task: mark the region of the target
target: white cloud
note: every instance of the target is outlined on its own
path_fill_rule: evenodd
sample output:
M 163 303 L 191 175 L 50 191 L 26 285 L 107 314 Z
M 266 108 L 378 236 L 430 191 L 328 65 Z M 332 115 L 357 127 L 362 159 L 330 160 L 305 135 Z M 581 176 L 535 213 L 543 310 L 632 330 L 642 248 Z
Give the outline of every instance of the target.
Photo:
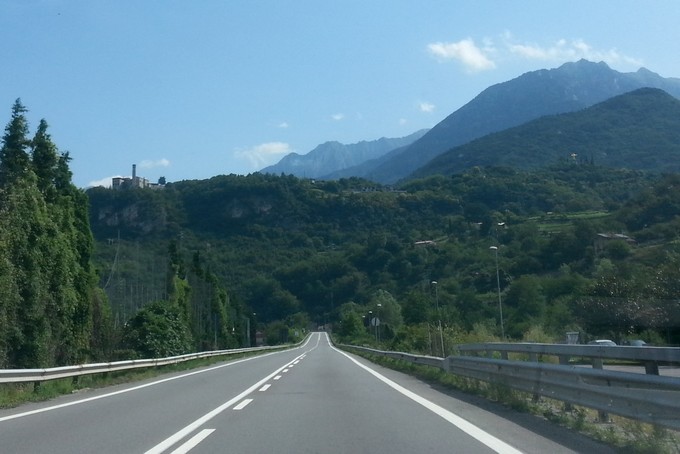
M 482 45 L 478 46 L 472 38 L 468 38 L 455 42 L 437 42 L 427 45 L 428 52 L 440 61 L 454 60 L 460 62 L 468 72 L 477 72 L 495 69 L 497 62 L 520 58 L 524 60 L 559 63 L 584 59 L 596 62 L 603 61 L 611 66 L 622 65 L 636 67 L 642 66 L 643 62 L 639 59 L 624 54 L 615 48 L 600 50 L 583 39 L 566 39 L 562 38 L 547 44 L 542 44 L 520 41 L 511 32 L 506 31 L 495 40 L 488 38 L 482 39 Z
M 463 64 L 468 71 L 472 72 L 476 72 L 493 69 L 496 67 L 495 63 L 490 59 L 488 55 L 493 49 L 492 45 L 490 41 L 485 41 L 485 48 L 479 48 L 471 38 L 467 38 L 457 42 L 439 42 L 428 44 L 428 50 L 432 55 L 441 60 L 456 60 Z
M 112 185 L 112 179 L 117 177 L 121 177 L 120 175 L 117 175 L 108 177 L 98 180 L 90 181 L 87 186 L 88 188 L 91 187 L 100 187 L 110 188 Z
M 331 117 L 333 120 L 338 121 L 343 120 L 345 117 L 345 115 L 341 113 L 335 113 L 337 114 L 333 114 Z
M 424 112 L 429 113 L 434 111 L 436 106 L 434 104 L 427 102 L 420 102 L 419 104 L 419 108 L 421 112 Z
M 166 167 L 170 166 L 170 161 L 164 158 L 155 161 L 149 160 L 144 160 L 139 163 L 139 167 L 142 169 L 149 169 L 159 167 Z
M 248 149 L 244 149 L 234 150 L 233 156 L 239 159 L 243 159 L 248 161 L 252 170 L 258 170 L 266 166 L 277 162 L 282 156 L 290 153 L 293 151 L 289 144 L 281 142 L 267 142 Z
M 560 39 L 553 43 L 548 45 L 541 45 L 534 43 L 521 43 L 516 41 L 511 34 L 507 33 L 503 35 L 504 45 L 511 55 L 518 56 L 524 59 L 557 62 L 573 61 L 583 59 L 585 59 L 596 62 L 603 61 L 609 65 L 623 64 L 637 66 L 642 66 L 641 60 L 623 54 L 615 48 L 607 50 L 598 50 L 582 39 L 575 39 L 570 41 L 566 39 Z
M 280 128 L 285 129 L 289 127 L 289 125 L 288 123 L 284 121 L 284 122 L 279 123 L 278 126 Z
M 406 125 L 408 123 L 407 119 L 403 118 L 400 118 L 398 122 L 400 126 L 401 125 Z

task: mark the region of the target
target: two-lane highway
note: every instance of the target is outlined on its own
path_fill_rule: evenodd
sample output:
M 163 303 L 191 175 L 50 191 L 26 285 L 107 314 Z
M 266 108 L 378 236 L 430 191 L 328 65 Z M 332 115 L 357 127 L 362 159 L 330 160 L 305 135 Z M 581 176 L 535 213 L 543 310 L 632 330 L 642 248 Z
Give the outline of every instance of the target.
M 265 453 L 386 453 L 441 452 L 479 453 L 492 452 L 607 452 L 606 448 L 555 428 L 528 428 L 526 415 L 517 418 L 509 411 L 502 415 L 479 408 L 440 392 L 416 379 L 375 365 L 333 348 L 326 333 L 314 333 L 301 348 L 227 362 L 216 366 L 135 384 L 88 392 L 0 412 L 0 453 L 202 453 L 230 452 Z

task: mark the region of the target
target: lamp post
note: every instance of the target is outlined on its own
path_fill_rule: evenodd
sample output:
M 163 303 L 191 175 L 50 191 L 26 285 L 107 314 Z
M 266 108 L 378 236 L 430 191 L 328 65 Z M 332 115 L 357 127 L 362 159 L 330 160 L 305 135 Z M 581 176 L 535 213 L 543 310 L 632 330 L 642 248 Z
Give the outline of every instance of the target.
M 499 271 L 498 258 L 498 246 L 491 246 L 490 249 L 494 251 L 495 255 L 496 274 L 497 280 L 497 285 L 498 299 L 500 319 L 501 331 L 503 341 L 505 340 L 504 329 L 504 324 L 503 317 L 501 296 L 500 285 Z
M 376 339 L 379 344 L 380 341 L 380 327 L 379 329 L 380 323 L 380 308 L 382 307 L 381 303 L 377 303 L 377 308 L 376 327 Z
M 217 314 L 215 313 L 214 312 L 213 317 L 214 339 L 213 350 L 217 350 Z
M 259 346 L 257 344 L 257 321 L 256 316 L 257 318 L 257 313 L 253 311 L 253 325 L 252 330 L 254 330 L 248 334 L 251 336 L 250 345 L 254 345 L 255 347 Z
M 438 327 L 441 347 L 442 357 L 445 357 L 444 343 L 443 338 L 443 334 L 441 322 L 441 318 L 438 301 L 438 296 L 437 281 L 433 281 L 430 283 L 434 286 L 435 292 L 435 298 L 436 308 L 438 319 Z

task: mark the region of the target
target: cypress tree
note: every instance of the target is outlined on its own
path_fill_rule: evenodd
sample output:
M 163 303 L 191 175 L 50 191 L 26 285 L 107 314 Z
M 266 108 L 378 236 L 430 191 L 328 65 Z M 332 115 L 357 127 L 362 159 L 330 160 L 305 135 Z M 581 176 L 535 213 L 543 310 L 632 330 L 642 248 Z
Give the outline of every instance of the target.
M 46 120 L 41 120 L 36 133 L 31 143 L 32 147 L 32 167 L 38 179 L 38 187 L 48 201 L 54 198 L 55 178 L 59 159 L 56 147 L 47 131 L 48 126 Z
M 91 264 L 93 239 L 89 223 L 87 195 L 72 184 L 68 152 L 60 155 L 47 130 L 47 122 L 42 120 L 32 141 L 27 139 L 28 127 L 24 114 L 26 110 L 17 99 L 12 110 L 12 118 L 6 128 L 0 155 L 0 285 L 3 290 L 0 294 L 0 367 L 43 367 L 78 363 L 91 358 L 93 345 L 99 355 L 110 350 L 110 315 L 108 303 L 96 287 L 97 279 Z
M 6 210 L 6 215 L 3 219 L 3 233 L 7 239 L 6 248 L 7 258 L 13 266 L 13 274 L 11 275 L 12 301 L 16 306 L 12 308 L 15 329 L 10 334 L 8 349 L 8 361 L 12 367 L 44 367 L 50 365 L 48 352 L 49 336 L 49 327 L 45 311 L 48 298 L 45 271 L 47 262 L 53 258 L 49 255 L 45 255 L 45 240 L 55 232 L 50 225 L 46 207 L 35 183 L 35 177 L 32 172 L 27 175 L 34 177 L 16 180 L 12 185 L 4 188 L 2 201 Z
M 7 186 L 17 179 L 22 177 L 29 167 L 29 162 L 28 147 L 30 143 L 28 137 L 28 124 L 24 113 L 28 111 L 21 103 L 21 99 L 17 99 L 14 104 L 12 110 L 12 117 L 10 122 L 7 126 L 3 138 L 3 144 L 0 150 L 0 187 Z

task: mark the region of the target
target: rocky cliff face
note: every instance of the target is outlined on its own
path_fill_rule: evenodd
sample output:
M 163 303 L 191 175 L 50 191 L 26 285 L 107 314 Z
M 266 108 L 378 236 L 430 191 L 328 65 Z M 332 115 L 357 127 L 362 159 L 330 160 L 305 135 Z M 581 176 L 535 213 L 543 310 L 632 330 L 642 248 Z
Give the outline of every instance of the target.
M 159 232 L 165 230 L 167 222 L 167 214 L 159 207 L 154 207 L 153 211 L 153 215 L 149 212 L 144 203 L 136 202 L 129 205 L 116 207 L 110 206 L 101 207 L 98 211 L 96 215 L 97 222 L 108 228 L 113 228 L 117 229 L 122 228 L 131 229 L 143 234 L 148 234 L 154 232 Z

